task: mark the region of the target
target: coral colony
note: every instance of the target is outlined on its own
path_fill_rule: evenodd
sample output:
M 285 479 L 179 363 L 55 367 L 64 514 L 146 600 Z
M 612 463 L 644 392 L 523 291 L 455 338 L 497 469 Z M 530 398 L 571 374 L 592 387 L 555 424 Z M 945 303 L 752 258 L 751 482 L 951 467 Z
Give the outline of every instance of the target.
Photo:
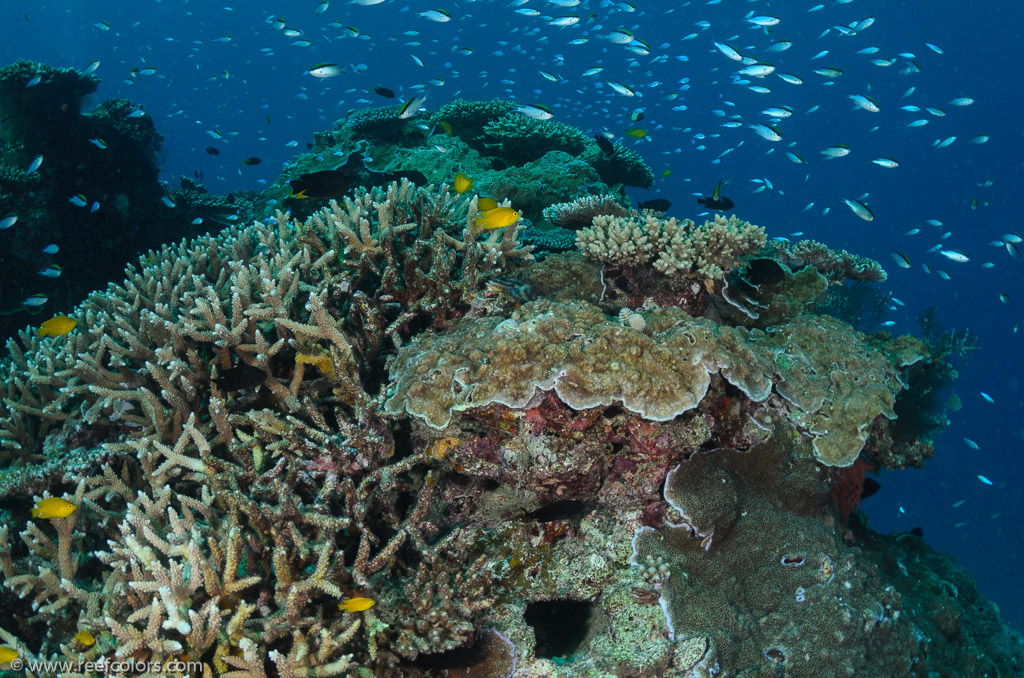
M 856 281 L 884 281 L 879 264 L 814 242 L 770 243 L 764 228 L 720 213 L 697 222 L 630 207 L 622 185 L 649 185 L 652 173 L 634 153 L 616 145 L 610 153 L 569 125 L 526 117 L 509 102 L 457 102 L 423 118 L 402 119 L 396 107 L 352 114 L 296 160 L 266 196 L 293 211 L 152 251 L 128 269 L 124 281 L 87 296 L 56 337 L 25 330 L 9 341 L 0 369 L 0 511 L 0 643 L 27 659 L 194 661 L 210 676 L 677 676 L 996 676 L 1019 670 L 1024 653 L 966 573 L 913 534 L 877 535 L 854 512 L 867 470 L 918 466 L 933 453 L 927 431 L 897 416 L 947 364 L 949 353 L 910 336 L 863 333 L 821 310 L 824 299 Z M 480 219 L 488 199 L 520 211 L 525 219 L 498 229 Z M 448 188 L 457 170 L 474 177 L 478 193 Z M 352 184 L 333 198 L 315 196 L 325 181 Z

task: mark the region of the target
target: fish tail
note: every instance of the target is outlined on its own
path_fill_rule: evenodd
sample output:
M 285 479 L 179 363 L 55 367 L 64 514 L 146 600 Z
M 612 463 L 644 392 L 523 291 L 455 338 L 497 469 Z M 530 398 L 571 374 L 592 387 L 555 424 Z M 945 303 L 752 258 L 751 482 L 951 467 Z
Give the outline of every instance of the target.
M 31 516 L 34 518 L 38 517 L 39 515 L 42 511 L 43 510 L 38 508 L 34 508 L 32 509 L 31 510 Z

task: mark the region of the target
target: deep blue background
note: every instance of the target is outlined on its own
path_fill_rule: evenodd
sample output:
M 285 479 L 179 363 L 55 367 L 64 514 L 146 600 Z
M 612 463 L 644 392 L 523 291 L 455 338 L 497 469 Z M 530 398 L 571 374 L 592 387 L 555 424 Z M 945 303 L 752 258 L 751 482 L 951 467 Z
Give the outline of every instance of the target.
M 923 527 L 928 543 L 955 556 L 976 575 L 983 592 L 1000 604 L 1005 621 L 1024 630 L 1021 491 L 1024 481 L 1021 375 L 1022 265 L 988 243 L 1008 232 L 1024 232 L 1019 212 L 1022 182 L 1020 51 L 1024 6 L 1016 0 L 901 2 L 857 0 L 809 12 L 815 0 L 777 2 L 732 0 L 711 4 L 635 1 L 635 8 L 593 0 L 565 9 L 537 0 L 522 6 L 542 11 L 539 17 L 522 16 L 505 2 L 385 3 L 366 7 L 332 0 L 324 14 L 313 14 L 319 2 L 156 0 L 27 3 L 8 0 L 0 5 L 0 63 L 26 58 L 79 69 L 98 58 L 103 82 L 94 101 L 125 96 L 144 106 L 165 136 L 164 178 L 201 171 L 210 190 L 257 189 L 277 176 L 282 163 L 351 108 L 390 103 L 367 90 L 378 84 L 408 96 L 425 84 L 431 110 L 454 98 L 508 98 L 555 107 L 557 119 L 591 131 L 645 128 L 651 140 L 632 142 L 656 171 L 673 170 L 653 191 L 634 191 L 637 200 L 657 194 L 674 201 L 673 215 L 695 216 L 692 193 L 704 193 L 726 176 L 738 215 L 766 227 L 772 236 L 796 233 L 881 260 L 891 275 L 885 287 L 906 305 L 891 315 L 896 331 L 916 331 L 916 312 L 935 304 L 946 326 L 971 327 L 982 342 L 956 386 L 964 405 L 937 441 L 937 456 L 924 470 L 883 474 L 881 492 L 864 504 L 874 527 L 882 532 Z M 738 65 L 714 48 L 721 41 L 804 79 L 798 87 L 773 76 L 758 82 L 773 91 L 760 95 L 733 81 Z M 747 128 L 725 129 L 716 109 L 750 122 L 766 121 L 761 109 L 788 104 L 796 113 L 779 124 L 784 141 L 766 142 Z M 365 72 L 318 80 L 304 72 L 315 63 L 366 64 Z M 651 45 L 650 55 L 639 55 L 600 37 L 623 27 Z M 869 223 L 856 218 L 841 200 L 865 195 L 877 218 Z M 310 46 L 296 46 L 268 21 L 277 16 L 304 32 Z M 922 72 L 903 75 L 906 57 L 886 69 L 867 62 L 913 52 Z M 781 17 L 770 36 L 743 20 L 750 11 Z M 939 242 L 970 254 L 971 262 L 958 264 L 927 250 Z M 853 110 L 848 94 L 869 94 L 880 101 L 881 113 Z M 840 36 L 833 27 L 874 16 L 877 23 L 855 36 Z M 852 147 L 849 157 L 825 161 L 818 151 L 839 142 Z M 544 16 L 579 15 L 581 24 L 564 29 L 550 26 Z M 604 84 L 606 78 L 627 83 L 643 96 L 621 97 Z M 455 19 L 434 23 L 416 13 L 445 7 Z M 946 117 L 898 110 L 903 104 L 940 107 Z M 795 45 L 781 55 L 764 52 L 772 39 L 790 39 Z M 840 67 L 845 75 L 833 82 L 812 73 L 821 66 Z M 892 264 L 891 250 L 903 251 L 915 264 L 907 271 Z M 892 155 L 901 167 L 883 170 L 869 160 Z M 753 195 L 754 180 L 766 177 L 776 188 Z M 955 96 L 973 96 L 977 103 L 963 108 L 947 104 Z M 954 134 L 958 140 L 946 149 L 932 149 L 931 142 Z M 131 77 L 130 68 L 155 67 L 156 75 Z M 950 273 L 950 281 L 922 269 L 924 262 Z M 628 113 L 644 107 L 645 120 L 631 124 Z M 992 136 L 985 146 L 967 142 L 981 132 Z M 929 118 L 924 128 L 907 129 L 907 121 Z M 789 161 L 786 149 L 803 155 L 805 165 Z M 592 66 L 605 67 L 599 77 L 581 77 Z M 239 164 L 252 155 L 264 160 L 254 168 Z M 881 48 L 877 55 L 856 54 L 868 45 Z M 556 84 L 540 76 L 541 69 L 561 78 Z M 206 145 L 220 148 L 219 157 L 204 153 Z M 466 46 L 474 50 L 468 57 L 451 51 Z M 898 98 L 911 85 L 917 90 L 903 101 Z M 981 450 L 970 449 L 963 437 L 977 441 Z M 991 203 L 972 211 L 972 199 Z M 93 26 L 110 21 L 108 32 Z

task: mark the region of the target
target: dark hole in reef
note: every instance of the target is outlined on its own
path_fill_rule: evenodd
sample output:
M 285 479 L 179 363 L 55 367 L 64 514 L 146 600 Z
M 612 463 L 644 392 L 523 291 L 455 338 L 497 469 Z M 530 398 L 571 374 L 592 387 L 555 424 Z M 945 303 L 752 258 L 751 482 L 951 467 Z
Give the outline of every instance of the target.
M 434 321 L 434 316 L 430 314 L 422 314 L 414 317 L 406 326 L 406 334 L 410 339 L 427 330 L 431 327 Z
M 368 395 L 372 397 L 380 394 L 380 389 L 384 387 L 388 380 L 388 376 L 386 371 L 383 367 L 383 361 L 378 360 L 364 369 L 360 369 L 360 375 L 363 379 L 364 385 L 364 389 Z
M 601 417 L 606 419 L 610 419 L 624 413 L 623 408 L 617 405 L 613 405 L 608 407 L 601 413 Z
M 527 517 L 542 523 L 558 520 L 569 520 L 582 517 L 586 507 L 584 502 L 576 500 L 558 500 L 528 513 Z
M 394 445 L 394 461 L 398 461 L 407 457 L 414 452 L 411 439 L 412 431 L 411 422 L 407 419 L 393 423 L 391 432 L 393 437 Z
M 430 675 L 443 676 L 449 678 L 510 678 L 514 675 L 516 662 L 514 648 L 509 640 L 493 629 L 486 629 L 479 633 L 475 643 L 440 653 L 420 654 L 411 664 L 421 668 L 431 670 Z
M 536 638 L 536 658 L 551 658 L 575 655 L 586 635 L 588 624 L 593 615 L 593 604 L 585 601 L 565 600 L 553 600 L 528 603 L 524 616 L 525 621 L 533 628 Z
M 428 654 L 424 653 L 419 654 L 411 664 L 419 668 L 429 669 L 436 671 L 472 667 L 480 658 L 479 652 L 473 647 L 459 647 L 445 652 Z

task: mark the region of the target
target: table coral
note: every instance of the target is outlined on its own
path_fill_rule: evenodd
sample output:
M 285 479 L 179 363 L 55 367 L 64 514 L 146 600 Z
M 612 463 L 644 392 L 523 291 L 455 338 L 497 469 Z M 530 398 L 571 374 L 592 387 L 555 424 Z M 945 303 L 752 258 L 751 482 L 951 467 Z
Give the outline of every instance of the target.
M 857 458 L 877 417 L 895 418 L 893 403 L 904 385 L 889 358 L 846 325 L 827 317 L 796 319 L 765 332 L 726 328 L 672 309 L 641 313 L 642 323 L 613 323 L 596 307 L 579 303 L 562 305 L 541 299 L 523 306 L 505 320 L 495 317 L 466 319 L 444 334 L 425 335 L 400 352 L 391 369 L 396 388 L 385 406 L 392 413 L 408 412 L 436 429 L 446 429 L 455 413 L 496 404 L 522 409 L 540 393 L 553 390 L 564 403 L 577 410 L 617 404 L 655 422 L 669 420 L 697 406 L 708 392 L 712 374 L 719 373 L 754 402 L 765 401 L 773 392 L 791 405 L 790 417 L 812 437 L 815 457 L 828 466 L 848 466 Z
M 571 229 L 577 230 L 590 225 L 595 217 L 601 215 L 617 217 L 638 216 L 636 212 L 623 207 L 613 195 L 598 195 L 583 196 L 568 202 L 553 204 L 544 209 L 543 214 L 545 219 L 556 227 Z

